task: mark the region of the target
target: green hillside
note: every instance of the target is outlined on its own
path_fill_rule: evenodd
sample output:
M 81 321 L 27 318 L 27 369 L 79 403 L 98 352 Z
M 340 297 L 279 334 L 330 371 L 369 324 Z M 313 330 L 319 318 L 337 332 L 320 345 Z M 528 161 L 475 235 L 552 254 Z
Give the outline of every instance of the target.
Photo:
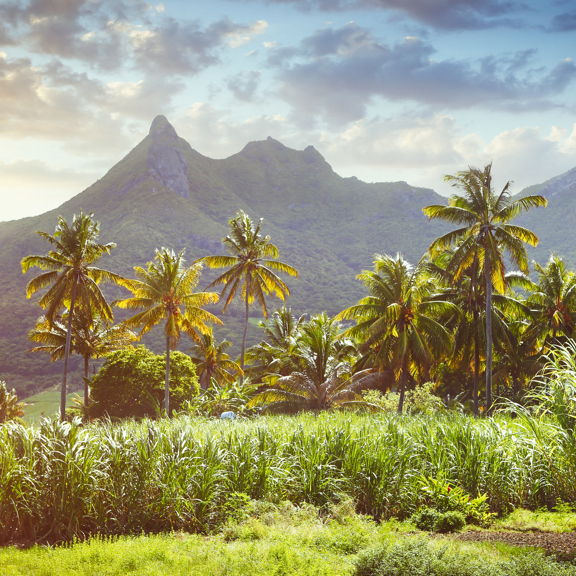
M 29 353 L 27 335 L 41 311 L 35 302 L 26 300 L 24 288 L 36 271 L 21 274 L 20 261 L 25 255 L 47 252 L 47 247 L 33 231 L 41 230 L 53 233 L 58 215 L 69 218 L 80 210 L 91 211 L 101 224 L 101 241 L 118 243 L 111 257 L 104 257 L 98 265 L 131 276 L 133 266 L 152 260 L 156 247 L 186 248 L 188 262 L 204 255 L 222 253 L 221 240 L 227 233 L 229 219 L 241 208 L 254 219 L 265 218 L 263 230 L 279 248 L 281 259 L 299 269 L 300 278 L 287 280 L 292 292 L 290 303 L 297 313 L 327 311 L 333 314 L 352 304 L 363 295 L 362 286 L 354 279 L 357 273 L 370 266 L 375 252 L 392 253 L 401 252 L 413 262 L 420 258 L 431 241 L 445 229 L 443 223 L 429 223 L 420 210 L 423 206 L 445 201 L 431 190 L 412 187 L 404 182 L 369 184 L 354 178 L 343 178 L 336 174 L 318 151 L 310 146 L 301 152 L 288 148 L 272 138 L 247 144 L 241 152 L 221 161 L 202 156 L 180 138 L 165 118 L 161 116 L 154 120 L 149 135 L 101 179 L 57 209 L 39 216 L 0 224 L 0 374 L 22 397 L 58 383 L 62 365 L 49 363 L 49 356 Z M 235 341 L 241 333 L 242 309 L 233 306 L 223 319 L 226 325 L 217 334 Z M 164 350 L 161 329 L 156 328 L 146 343 L 158 352 Z M 205 288 L 215 271 L 205 271 L 200 288 Z M 255 343 L 259 338 L 258 331 L 253 327 L 247 343 Z M 112 298 L 127 295 L 116 288 L 108 293 Z M 76 377 L 70 380 L 81 385 L 76 363 Z M 181 348 L 185 350 L 190 344 L 182 341 Z M 255 317 L 261 314 L 255 307 Z

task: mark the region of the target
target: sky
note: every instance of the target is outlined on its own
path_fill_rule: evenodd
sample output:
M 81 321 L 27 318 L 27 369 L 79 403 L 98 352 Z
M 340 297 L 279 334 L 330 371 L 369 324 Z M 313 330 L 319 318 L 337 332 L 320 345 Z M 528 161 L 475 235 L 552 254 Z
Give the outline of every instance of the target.
M 146 136 L 154 116 L 163 114 L 196 151 L 212 158 L 225 158 L 240 151 L 248 142 L 272 137 L 297 150 L 312 144 L 341 176 L 355 176 L 369 182 L 402 180 L 447 195 L 452 193 L 443 176 L 491 162 L 498 186 L 514 180 L 514 192 L 561 174 L 576 166 L 576 0 L 251 0 L 165 0 L 153 4 L 141 0 L 0 0 L 0 221 L 39 214 L 56 207 L 92 184 Z

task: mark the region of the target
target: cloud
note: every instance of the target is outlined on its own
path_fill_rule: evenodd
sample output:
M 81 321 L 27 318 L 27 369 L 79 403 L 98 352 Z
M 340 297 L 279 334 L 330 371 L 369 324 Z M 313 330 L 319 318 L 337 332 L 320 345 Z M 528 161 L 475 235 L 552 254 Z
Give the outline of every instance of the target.
M 570 32 L 576 30 L 576 9 L 569 11 L 555 16 L 550 24 L 549 31 L 554 32 Z
M 33 214 L 40 214 L 57 206 L 75 194 L 80 192 L 93 183 L 100 174 L 93 172 L 79 172 L 67 166 L 56 168 L 51 167 L 40 161 L 15 160 L 11 162 L 0 162 L 0 192 L 3 198 L 1 216 L 3 220 L 10 220 L 32 215 L 30 208 L 33 207 Z
M 55 60 L 42 67 L 35 67 L 28 58 L 12 59 L 0 58 L 0 138 L 35 138 L 60 142 L 76 153 L 96 153 L 117 154 L 133 143 L 133 129 L 129 127 L 131 122 L 143 120 L 147 122 L 158 113 L 168 113 L 172 108 L 171 99 L 184 87 L 179 81 L 167 79 L 162 81 L 145 78 L 138 81 L 106 82 L 75 71 Z
M 428 26 L 444 30 L 468 30 L 492 28 L 501 26 L 512 27 L 519 27 L 523 25 L 521 15 L 526 6 L 523 2 L 515 2 L 503 0 L 387 0 L 265 0 L 270 4 L 290 4 L 304 11 L 317 10 L 329 12 L 359 10 L 357 9 L 391 11 L 394 15 L 408 17 Z
M 238 100 L 249 102 L 253 101 L 261 79 L 261 71 L 249 71 L 247 72 L 241 72 L 232 76 L 227 79 L 226 84 L 228 88 Z
M 222 49 L 239 46 L 251 40 L 266 29 L 267 23 L 262 20 L 247 24 L 238 24 L 225 17 L 204 27 L 198 20 L 187 21 L 166 16 L 163 3 L 153 6 L 141 0 L 31 0 L 26 3 L 0 3 L 0 45 L 19 44 L 34 52 L 66 59 L 78 60 L 105 71 L 131 67 L 151 73 L 186 75 L 195 74 L 220 61 L 219 54 Z
M 562 107 L 556 99 L 576 77 L 576 67 L 572 61 L 564 60 L 551 69 L 531 69 L 529 65 L 534 55 L 533 51 L 523 51 L 511 55 L 493 56 L 475 61 L 450 59 L 434 60 L 434 46 L 415 37 L 407 37 L 395 45 L 387 45 L 376 40 L 370 31 L 352 22 L 338 29 L 325 28 L 304 39 L 296 50 L 274 50 L 268 63 L 279 68 L 278 78 L 279 82 L 278 95 L 292 106 L 305 124 L 315 117 L 336 124 L 344 124 L 364 117 L 368 106 L 379 98 L 398 102 L 409 101 L 439 109 L 459 109 L 480 108 L 513 112 L 534 110 L 538 111 Z

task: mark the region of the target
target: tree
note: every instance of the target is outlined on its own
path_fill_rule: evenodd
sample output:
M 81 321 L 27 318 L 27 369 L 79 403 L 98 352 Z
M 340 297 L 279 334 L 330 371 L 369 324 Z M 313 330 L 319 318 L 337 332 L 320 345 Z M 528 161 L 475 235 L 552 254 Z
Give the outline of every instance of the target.
M 199 260 L 214 268 L 228 268 L 228 270 L 214 280 L 207 288 L 223 284 L 222 297 L 226 296 L 223 313 L 236 295 L 241 292 L 245 305 L 245 323 L 241 347 L 240 366 L 243 372 L 245 365 L 245 350 L 250 304 L 256 300 L 260 306 L 265 317 L 269 317 L 265 297 L 272 294 L 283 300 L 289 295 L 289 290 L 285 283 L 273 272 L 281 272 L 294 276 L 298 275 L 297 271 L 287 264 L 276 260 L 279 254 L 277 247 L 270 242 L 270 236 L 263 236 L 260 232 L 262 219 L 255 225 L 247 214 L 240 210 L 229 223 L 231 228 L 230 234 L 221 241 L 232 256 L 208 256 Z
M 114 247 L 114 243 L 98 244 L 99 223 L 92 219 L 93 214 L 86 215 L 81 211 L 78 215 L 74 215 L 71 227 L 63 217 L 59 217 L 54 235 L 38 231 L 37 233 L 54 247 L 45 255 L 33 255 L 25 257 L 21 263 L 24 274 L 34 265 L 47 272 L 41 273 L 27 284 L 27 297 L 30 298 L 36 291 L 51 286 L 40 299 L 39 304 L 46 309 L 45 317 L 49 325 L 53 325 L 60 311 L 65 308 L 69 310 L 64 355 L 64 366 L 61 393 L 61 418 L 65 419 L 66 399 L 66 384 L 72 332 L 72 322 L 76 309 L 80 310 L 92 326 L 95 313 L 101 318 L 104 323 L 109 324 L 113 321 L 113 311 L 99 288 L 100 282 L 110 282 L 125 287 L 127 280 L 120 275 L 92 266 L 103 254 L 109 254 Z
M 467 268 L 475 264 L 482 267 L 485 282 L 486 338 L 486 397 L 487 411 L 492 411 L 492 295 L 493 287 L 502 294 L 506 287 L 504 252 L 508 255 L 515 266 L 524 273 L 529 273 L 525 244 L 538 245 L 538 237 L 532 232 L 522 227 L 510 224 L 515 217 L 531 208 L 547 205 L 547 200 L 539 195 L 527 196 L 512 202 L 510 188 L 512 182 L 507 182 L 499 194 L 494 191 L 492 180 L 492 164 L 488 164 L 483 170 L 472 167 L 455 175 L 447 175 L 444 179 L 463 191 L 462 195 L 454 194 L 449 199 L 449 205 L 432 205 L 422 209 L 429 219 L 437 218 L 461 226 L 437 239 L 429 246 L 429 252 L 433 255 L 455 245 L 454 256 L 448 268 L 454 273 L 454 277 L 457 281 Z
M 91 382 L 91 395 L 92 403 L 88 412 L 91 417 L 153 417 L 157 415 L 156 405 L 160 406 L 162 401 L 166 360 L 163 355 L 156 355 L 143 346 L 129 347 L 108 354 L 102 366 Z M 199 388 L 194 365 L 191 359 L 184 353 L 175 350 L 172 355 L 170 375 L 170 405 L 177 410 L 183 407 L 184 402 L 198 395 Z
M 72 333 L 70 345 L 70 351 L 84 357 L 84 405 L 87 406 L 89 402 L 88 378 L 89 372 L 89 362 L 91 358 L 100 358 L 112 351 L 125 347 L 137 339 L 136 335 L 122 324 L 109 326 L 98 316 L 94 314 L 91 326 L 89 317 L 77 310 L 72 321 Z M 64 357 L 67 338 L 67 322 L 68 312 L 61 316 L 57 316 L 51 325 L 45 316 L 39 319 L 36 328 L 29 333 L 29 338 L 33 341 L 43 345 L 32 348 L 30 352 L 46 352 L 51 354 L 51 361 L 55 361 Z
M 193 292 L 201 274 L 202 264 L 197 262 L 185 268 L 184 249 L 178 255 L 172 250 L 164 248 L 156 251 L 154 261 L 148 263 L 147 268 L 135 267 L 136 280 L 130 280 L 127 286 L 135 297 L 117 301 L 113 303 L 121 308 L 141 311 L 123 322 L 129 328 L 141 327 L 139 338 L 161 321 L 165 320 L 166 355 L 165 376 L 165 412 L 169 415 L 170 351 L 176 348 L 182 332 L 187 333 L 193 340 L 200 341 L 198 333 L 207 334 L 209 329 L 206 323 L 222 323 L 217 317 L 201 308 L 207 304 L 218 302 L 218 295 L 210 292 Z
M 207 390 L 213 378 L 217 384 L 231 383 L 235 381 L 235 374 L 243 374 L 237 362 L 232 361 L 226 351 L 231 343 L 225 340 L 219 343 L 215 339 L 211 329 L 205 334 L 201 334 L 197 343 L 189 349 L 191 358 L 196 367 L 200 386 L 202 390 Z
M 356 277 L 364 283 L 370 295 L 360 300 L 357 305 L 347 308 L 336 317 L 343 320 L 355 319 L 358 324 L 347 330 L 347 334 L 364 342 L 360 350 L 372 349 L 374 369 L 391 368 L 400 383 L 400 397 L 398 411 L 402 413 L 406 384 L 409 376 L 421 375 L 426 381 L 428 370 L 440 356 L 450 350 L 452 340 L 450 334 L 443 325 L 433 317 L 457 312 L 456 306 L 436 294 L 436 284 L 422 261 L 415 267 L 398 255 L 394 258 L 387 255 L 376 255 L 373 272 L 365 271 Z
M 313 317 L 307 322 L 302 324 L 296 347 L 293 353 L 298 368 L 288 375 L 270 374 L 267 379 L 272 387 L 256 396 L 249 402 L 248 407 L 263 405 L 275 410 L 322 410 L 338 406 L 344 407 L 348 406 L 367 405 L 358 392 L 374 383 L 376 379 L 373 375 L 363 372 L 351 376 L 351 362 L 357 350 L 350 340 L 339 338 L 340 327 L 335 318 L 329 318 L 325 312 Z
M 246 351 L 246 362 L 251 366 L 245 370 L 256 381 L 261 381 L 262 377 L 268 372 L 286 375 L 297 369 L 294 358 L 292 357 L 300 330 L 305 320 L 305 314 L 296 319 L 289 307 L 284 306 L 274 312 L 269 320 L 259 322 L 258 326 L 264 329 L 264 335 L 266 339 Z
M 576 325 L 576 277 L 572 271 L 568 270 L 563 259 L 553 253 L 544 268 L 534 261 L 534 267 L 538 275 L 538 281 L 530 286 L 531 293 L 528 299 L 528 305 L 532 308 L 533 319 L 526 331 L 528 335 L 541 341 L 543 348 L 550 348 L 559 344 L 559 337 L 573 338 Z
M 0 424 L 10 420 L 24 416 L 24 409 L 28 404 L 18 400 L 14 388 L 10 393 L 8 390 L 5 382 L 0 380 Z

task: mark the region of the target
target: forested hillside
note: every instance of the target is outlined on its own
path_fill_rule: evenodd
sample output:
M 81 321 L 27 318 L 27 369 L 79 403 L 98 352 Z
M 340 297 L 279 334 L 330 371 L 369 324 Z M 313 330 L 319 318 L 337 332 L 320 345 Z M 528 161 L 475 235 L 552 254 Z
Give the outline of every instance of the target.
M 404 182 L 367 184 L 355 178 L 343 178 L 336 174 L 318 151 L 310 146 L 302 151 L 290 149 L 272 138 L 247 144 L 241 152 L 223 160 L 214 160 L 201 155 L 180 138 L 165 117 L 159 116 L 154 121 L 148 136 L 96 183 L 58 208 L 39 216 L 0 224 L 0 284 L 2 291 L 0 306 L 0 371 L 2 378 L 22 396 L 57 383 L 61 370 L 60 363 L 50 364 L 48 354 L 29 354 L 30 343 L 27 337 L 41 311 L 36 302 L 25 299 L 25 286 L 35 272 L 22 275 L 20 261 L 26 255 L 46 252 L 49 248 L 33 231 L 40 230 L 53 233 L 59 214 L 68 219 L 81 210 L 94 212 L 94 218 L 101 223 L 101 241 L 118 243 L 112 255 L 101 260 L 102 267 L 130 276 L 134 265 L 142 265 L 153 258 L 155 248 L 166 246 L 178 250 L 185 248 L 188 262 L 209 254 L 223 253 L 220 239 L 228 233 L 228 222 L 240 208 L 254 219 L 264 218 L 263 230 L 280 249 L 280 259 L 298 268 L 300 278 L 287 280 L 292 292 L 290 303 L 296 313 L 327 311 L 334 314 L 351 305 L 364 295 L 362 285 L 354 279 L 360 271 L 371 266 L 374 253 L 402 253 L 411 261 L 419 260 L 429 244 L 446 228 L 442 223 L 428 221 L 421 212 L 423 206 L 444 201 L 432 190 L 413 187 Z M 241 310 L 232 306 L 223 318 L 225 325 L 216 333 L 236 344 L 241 332 Z M 158 351 L 164 349 L 161 327 L 151 332 L 147 344 Z M 215 271 L 206 271 L 199 288 L 204 288 L 214 276 Z M 127 296 L 119 288 L 108 292 L 111 297 Z M 255 329 L 248 339 L 249 346 L 260 337 Z M 184 338 L 179 347 L 185 351 L 191 343 Z M 81 383 L 78 370 L 70 381 Z

